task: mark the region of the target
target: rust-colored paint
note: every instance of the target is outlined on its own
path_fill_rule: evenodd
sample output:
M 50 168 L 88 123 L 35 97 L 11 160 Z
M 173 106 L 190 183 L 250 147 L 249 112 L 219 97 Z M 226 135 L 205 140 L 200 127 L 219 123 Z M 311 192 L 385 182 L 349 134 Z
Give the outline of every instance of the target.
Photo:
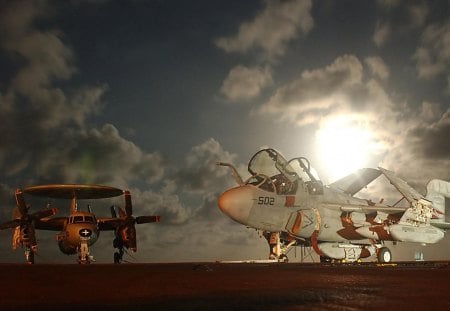
M 286 196 L 285 206 L 288 207 L 290 207 L 294 206 L 295 200 L 295 196 Z
M 324 256 L 324 253 L 319 249 L 318 244 L 318 239 L 317 239 L 319 231 L 317 230 L 315 230 L 312 235 L 310 239 L 311 241 L 311 245 L 314 250 L 318 256 Z
M 356 229 L 353 225 L 353 223 L 350 216 L 350 213 L 346 212 L 345 212 L 341 214 L 341 221 L 343 228 L 343 229 L 337 231 L 338 234 L 342 237 L 348 240 L 357 240 L 365 238 L 359 234 L 354 230 Z
M 298 212 L 293 226 L 292 229 L 292 233 L 296 234 L 299 233 L 300 230 L 302 217 L 300 212 Z
M 368 249 L 366 248 L 362 248 L 360 256 L 360 258 L 367 258 L 371 256 L 371 255 Z
M 393 240 L 393 238 L 389 233 L 389 232 L 384 229 L 384 225 L 379 225 L 377 226 L 372 226 L 371 225 L 370 230 L 378 234 L 378 238 L 381 240 Z
M 355 231 L 356 228 L 352 226 L 347 226 L 342 229 L 337 231 L 338 234 L 342 237 L 348 240 L 358 240 L 366 238 Z

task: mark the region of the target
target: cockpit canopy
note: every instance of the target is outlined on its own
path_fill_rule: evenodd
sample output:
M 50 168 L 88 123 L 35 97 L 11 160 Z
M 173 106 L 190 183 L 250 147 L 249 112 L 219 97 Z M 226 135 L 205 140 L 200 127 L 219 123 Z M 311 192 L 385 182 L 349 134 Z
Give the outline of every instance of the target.
M 81 214 L 77 215 L 73 215 L 69 217 L 69 221 L 68 222 L 69 224 L 78 223 L 96 223 L 96 220 L 94 216 L 92 215 L 86 215 Z
M 295 194 L 299 182 L 304 182 L 308 185 L 308 189 L 310 188 L 321 193 L 322 185 L 314 170 L 307 159 L 303 157 L 294 158 L 288 161 L 274 149 L 263 149 L 256 153 L 249 162 L 248 167 L 248 171 L 252 175 L 246 182 L 246 184 L 252 184 L 266 191 L 276 192 L 278 194 Z

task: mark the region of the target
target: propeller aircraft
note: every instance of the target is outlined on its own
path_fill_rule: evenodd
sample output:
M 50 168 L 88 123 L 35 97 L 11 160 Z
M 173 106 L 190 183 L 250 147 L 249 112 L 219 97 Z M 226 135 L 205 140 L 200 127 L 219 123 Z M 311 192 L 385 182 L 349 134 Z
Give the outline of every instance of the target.
M 160 216 L 133 216 L 131 195 L 129 191 L 107 186 L 99 185 L 67 184 L 53 184 L 28 187 L 24 189 L 16 189 L 15 194 L 16 206 L 13 210 L 13 216 L 11 221 L 0 224 L 0 229 L 12 229 L 12 248 L 17 249 L 19 245 L 24 248 L 26 263 L 34 264 L 37 250 L 36 230 L 43 230 L 58 231 L 56 238 L 60 251 L 68 255 L 78 254 L 78 263 L 87 264 L 94 260 L 90 254 L 89 249 L 98 239 L 101 231 L 115 231 L 115 236 L 112 246 L 118 250 L 114 254 L 114 262 L 119 263 L 123 261 L 124 247 L 135 253 L 137 249 L 135 224 L 151 223 L 160 221 Z M 70 200 L 70 213 L 68 217 L 53 217 L 57 212 L 56 208 L 48 208 L 29 214 L 30 207 L 25 200 L 25 194 L 30 195 L 55 199 L 65 199 Z M 115 205 L 111 206 L 111 218 L 98 218 L 92 211 L 89 204 L 86 211 L 80 211 L 79 206 L 79 200 L 92 199 L 100 199 L 116 197 L 124 195 L 124 208 L 118 206 L 118 216 Z
M 217 164 L 231 169 L 238 186 L 230 189 L 221 194 L 218 199 L 218 206 L 223 213 L 242 225 L 262 231 L 269 245 L 270 251 L 269 258 L 280 261 L 287 261 L 287 252 L 294 246 L 302 246 L 311 247 L 320 257 L 320 262 L 353 262 L 375 255 L 379 263 L 391 262 L 392 254 L 389 248 L 384 245 L 385 241 L 431 244 L 436 243 L 444 237 L 445 230 L 450 229 L 450 222 L 446 222 L 446 217 L 450 212 L 450 182 L 434 179 L 427 184 L 427 195 L 423 196 L 392 172 L 381 167 L 377 169 L 364 168 L 325 187 L 306 158 L 300 157 L 288 161 L 274 149 L 264 149 L 256 153 L 249 162 L 248 169 L 251 177 L 244 182 L 233 164 L 217 162 Z M 397 206 L 398 202 L 392 206 L 363 199 L 353 196 L 381 175 L 384 175 L 408 202 L 409 206 L 405 207 Z

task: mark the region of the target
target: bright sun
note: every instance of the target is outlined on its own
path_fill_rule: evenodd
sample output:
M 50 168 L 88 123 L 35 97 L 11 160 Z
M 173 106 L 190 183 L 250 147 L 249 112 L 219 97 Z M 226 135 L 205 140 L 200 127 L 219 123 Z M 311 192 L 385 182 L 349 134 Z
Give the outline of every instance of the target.
M 323 124 L 316 134 L 319 154 L 323 167 L 327 170 L 328 176 L 331 182 L 336 180 L 356 171 L 357 169 L 365 167 L 368 163 L 374 140 L 373 134 L 366 128 L 351 119 L 341 117 L 336 119 L 330 120 Z

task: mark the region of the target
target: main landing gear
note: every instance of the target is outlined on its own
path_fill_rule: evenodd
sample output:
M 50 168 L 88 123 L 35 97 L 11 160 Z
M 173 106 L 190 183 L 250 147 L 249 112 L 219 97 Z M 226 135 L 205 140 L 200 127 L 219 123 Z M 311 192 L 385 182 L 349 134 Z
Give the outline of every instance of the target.
M 117 248 L 117 252 L 114 253 L 114 262 L 115 264 L 119 264 L 123 261 L 124 249 L 124 245 L 122 239 L 121 239 L 118 237 L 116 237 L 113 241 L 113 247 L 116 248 Z
M 288 262 L 289 260 L 287 254 L 290 250 L 296 243 L 295 239 L 291 241 L 286 241 L 280 238 L 280 232 L 270 232 L 264 231 L 263 235 L 266 239 L 269 245 L 270 252 L 269 257 L 270 260 L 276 260 L 279 262 Z
M 25 252 L 24 250 L 25 257 L 27 264 L 34 264 L 35 262 L 34 257 L 35 259 L 35 251 L 31 248 L 33 247 L 25 247 Z
M 377 257 L 378 263 L 390 263 L 392 260 L 392 255 L 390 250 L 386 247 L 382 247 L 378 249 L 377 250 Z

